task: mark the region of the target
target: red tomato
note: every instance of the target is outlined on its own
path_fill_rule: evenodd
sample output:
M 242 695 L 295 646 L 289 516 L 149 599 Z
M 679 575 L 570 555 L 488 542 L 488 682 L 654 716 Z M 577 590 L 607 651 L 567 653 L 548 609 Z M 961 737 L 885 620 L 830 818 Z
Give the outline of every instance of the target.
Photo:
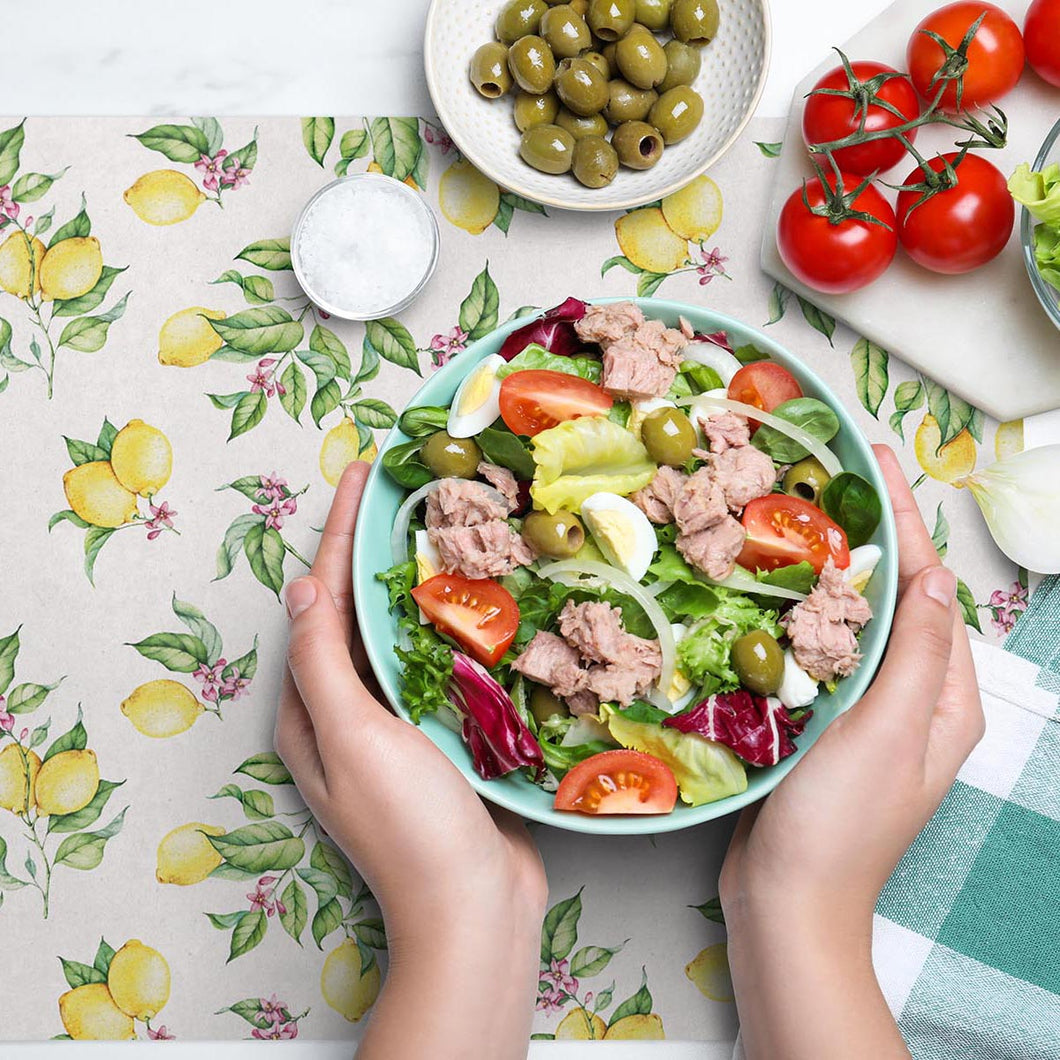
M 1035 0 L 1028 11 L 1023 34 L 1028 62 L 1041 78 L 1053 85 L 1060 87 L 1060 0 Z
M 969 153 L 956 169 L 959 185 L 934 196 L 910 212 L 920 195 L 914 191 L 903 191 L 898 198 L 899 237 L 903 247 L 912 259 L 927 269 L 944 274 L 958 274 L 974 270 L 997 256 L 1009 240 L 1015 219 L 1015 207 L 1004 176 L 993 164 L 978 156 Z M 908 185 L 924 178 L 918 166 L 905 180 Z M 936 158 L 930 160 L 931 168 L 937 172 L 943 170 L 942 162 Z M 955 153 L 942 156 L 951 162 L 957 157 Z
M 665 763 L 649 754 L 630 750 L 614 750 L 596 754 L 578 764 L 565 775 L 556 792 L 554 805 L 556 809 L 593 815 L 636 814 L 663 814 L 671 812 L 675 805 L 678 791 L 673 772 Z
M 850 553 L 846 533 L 819 508 L 801 498 L 775 493 L 751 501 L 744 510 L 741 522 L 748 536 L 737 562 L 750 570 L 771 570 L 808 561 L 819 574 L 830 555 L 838 568 L 844 569 L 850 565 Z
M 465 651 L 484 666 L 492 667 L 500 660 L 514 639 L 520 622 L 519 610 L 515 600 L 503 586 L 490 579 L 472 580 L 456 574 L 438 574 L 412 589 L 413 598 L 435 628 L 455 639 Z
M 1024 42 L 1017 25 L 1002 9 L 981 0 L 958 0 L 926 16 L 911 36 L 907 51 L 907 63 L 915 88 L 926 100 L 933 100 L 941 84 L 931 85 L 932 79 L 946 60 L 943 48 L 924 31 L 935 32 L 956 49 L 972 25 L 985 11 L 986 15 L 967 49 L 967 65 L 964 71 L 961 108 L 968 109 L 985 106 L 1001 98 L 1017 84 L 1025 63 Z M 951 112 L 957 110 L 957 81 L 949 81 L 942 96 L 941 107 Z
M 893 209 L 876 188 L 870 184 L 853 203 L 852 209 L 871 215 L 883 224 L 876 224 L 858 219 L 847 219 L 834 223 L 829 217 L 817 215 L 807 209 L 802 188 L 793 192 L 783 208 L 778 224 L 777 241 L 779 252 L 785 264 L 800 281 L 816 290 L 828 293 L 846 293 L 863 287 L 877 279 L 893 260 L 897 247 L 897 227 Z M 821 181 L 815 178 L 806 184 L 805 195 L 811 207 L 822 206 L 826 200 Z M 843 175 L 843 186 L 846 193 L 855 191 L 862 178 L 853 175 Z M 835 189 L 835 177 L 829 177 L 828 188 Z
M 503 380 L 499 398 L 501 415 L 506 425 L 517 435 L 533 436 L 562 422 L 587 415 L 606 415 L 612 407 L 613 399 L 601 387 L 580 377 L 549 370 L 524 370 L 513 373 Z
M 779 405 L 786 401 L 803 396 L 803 392 L 794 376 L 780 365 L 770 361 L 759 361 L 746 365 L 738 370 L 730 382 L 727 393 L 729 399 L 753 406 L 770 413 Z M 750 421 L 753 430 L 757 428 L 757 422 Z
M 863 109 L 865 113 L 864 131 L 871 132 L 894 128 L 919 117 L 920 107 L 915 89 L 906 75 L 886 80 L 877 94 L 878 98 L 892 106 L 904 116 L 904 120 L 876 103 L 866 108 L 847 97 L 811 93 L 805 106 L 803 118 L 803 135 L 807 145 L 836 141 L 860 129 Z M 832 152 L 842 172 L 864 175 L 889 170 L 905 158 L 906 150 L 896 138 L 891 137 L 859 145 L 842 148 Z M 896 73 L 892 67 L 877 62 L 861 61 L 850 64 L 856 78 L 863 83 L 883 73 Z M 849 81 L 844 67 L 839 66 L 819 80 L 814 89 L 848 90 Z M 908 140 L 914 140 L 918 129 L 906 133 Z

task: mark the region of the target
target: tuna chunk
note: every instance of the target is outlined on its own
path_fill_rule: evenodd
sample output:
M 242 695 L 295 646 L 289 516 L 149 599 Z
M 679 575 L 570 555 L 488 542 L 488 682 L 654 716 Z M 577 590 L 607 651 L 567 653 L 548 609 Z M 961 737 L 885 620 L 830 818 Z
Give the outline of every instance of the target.
M 426 525 L 429 530 L 457 527 L 469 527 L 487 523 L 493 520 L 504 520 L 509 513 L 483 484 L 459 478 L 445 478 L 428 497 L 426 511 Z
M 746 533 L 742 525 L 730 515 L 726 515 L 721 521 L 714 525 L 694 533 L 678 535 L 676 546 L 688 563 L 701 571 L 713 580 L 720 581 L 730 576 L 734 571 L 737 559 L 744 546 Z
M 686 336 L 680 330 L 668 328 L 660 320 L 648 320 L 637 329 L 632 336 L 633 341 L 650 350 L 665 365 L 676 368 L 683 360 L 683 352 L 688 343 Z
M 872 618 L 871 609 L 866 600 L 846 582 L 843 575 L 829 558 L 815 587 L 807 599 L 793 607 L 786 619 L 786 627 L 796 661 L 810 676 L 819 681 L 826 681 L 853 673 L 861 659 L 855 634 Z
M 739 510 L 755 499 L 770 493 L 776 481 L 776 470 L 771 458 L 752 446 L 747 445 L 729 449 L 712 456 L 711 467 L 715 481 L 723 492 L 726 503 L 731 510 Z
M 719 454 L 731 449 L 749 445 L 750 433 L 748 422 L 745 418 L 735 413 L 726 411 L 700 419 L 700 425 L 707 440 L 710 451 Z
M 583 690 L 565 698 L 572 715 L 576 717 L 587 714 L 597 714 L 599 710 L 600 700 L 594 693 L 588 690 Z
M 518 507 L 519 501 L 519 492 L 518 483 L 513 473 L 508 469 L 482 460 L 477 468 L 478 474 L 487 480 L 507 500 L 509 512 Z
M 664 396 L 672 385 L 676 375 L 675 369 L 662 363 L 652 352 L 641 347 L 631 340 L 623 340 L 605 349 L 603 357 L 602 386 L 613 396 L 622 400 L 639 400 Z
M 589 667 L 587 674 L 587 690 L 595 695 L 600 702 L 616 702 L 624 708 L 648 692 L 658 680 L 662 670 L 662 657 L 658 642 L 637 638 L 627 634 L 631 641 L 621 662 Z
M 674 504 L 688 478 L 677 469 L 667 466 L 661 466 L 649 485 L 631 495 L 630 500 L 655 524 L 664 525 L 674 521 Z
M 723 520 L 728 514 L 725 495 L 711 467 L 706 467 L 698 470 L 686 480 L 680 493 L 673 504 L 673 516 L 682 534 L 693 534 L 708 529 Z
M 569 599 L 559 616 L 560 631 L 563 637 L 589 662 L 608 663 L 621 661 L 629 639 L 638 640 L 627 633 L 621 624 L 621 609 L 602 602 L 588 602 L 576 604 Z
M 443 568 L 447 573 L 458 573 L 470 579 L 495 578 L 510 574 L 516 567 L 532 563 L 537 556 L 526 541 L 501 519 L 495 519 L 488 522 L 467 526 L 436 527 L 428 531 L 428 539 L 438 550 Z
M 604 305 L 589 305 L 583 318 L 575 324 L 575 329 L 579 337 L 585 342 L 606 346 L 637 330 L 644 322 L 643 312 L 632 302 L 620 302 Z
M 550 688 L 556 696 L 575 697 L 586 688 L 586 672 L 582 667 L 578 651 L 557 635 L 544 631 L 538 631 L 523 651 L 512 664 L 512 668 L 534 682 Z M 594 706 L 589 712 L 595 712 Z

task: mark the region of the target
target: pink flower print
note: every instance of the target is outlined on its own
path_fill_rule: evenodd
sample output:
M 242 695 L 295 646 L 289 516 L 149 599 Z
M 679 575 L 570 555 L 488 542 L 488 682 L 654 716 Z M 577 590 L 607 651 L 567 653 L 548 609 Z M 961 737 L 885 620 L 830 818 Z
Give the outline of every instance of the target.
M 203 186 L 208 191 L 216 192 L 224 172 L 223 167 L 224 160 L 227 156 L 228 152 L 222 149 L 213 157 L 203 154 L 195 164 L 195 168 L 204 173 Z
M 249 182 L 250 169 L 242 166 L 237 163 L 233 163 L 223 171 L 221 178 L 221 187 L 226 188 L 237 189 Z
M 250 902 L 250 912 L 265 911 L 268 917 L 272 917 L 277 911 L 276 904 L 272 899 L 273 887 L 263 887 L 260 879 L 254 892 L 249 892 L 245 895 Z M 261 879 L 272 879 L 267 876 Z
M 148 540 L 154 540 L 161 534 L 164 529 L 173 529 L 172 520 L 178 513 L 170 508 L 168 502 L 163 501 L 160 505 L 150 504 L 151 518 L 144 523 L 145 527 L 148 531 Z
M 163 1025 L 156 1029 L 148 1027 L 147 1033 L 150 1040 L 175 1040 L 175 1036 L 169 1033 L 166 1026 Z
M 245 690 L 250 685 L 250 680 L 240 676 L 238 669 L 235 669 L 231 677 L 224 681 L 219 690 L 219 694 L 221 698 L 226 699 L 237 700 L 243 695 Z
M 211 702 L 216 702 L 220 693 L 223 689 L 224 682 L 221 675 L 223 670 L 227 664 L 225 659 L 221 657 L 212 667 L 205 664 L 200 664 L 199 668 L 191 675 L 204 684 L 202 693 L 203 698 Z
M 539 979 L 553 983 L 554 990 L 571 995 L 576 995 L 579 986 L 578 980 L 570 975 L 569 963 L 566 959 L 560 960 L 553 959 L 548 970 L 541 974 Z
M 992 624 L 998 633 L 1007 634 L 1013 630 L 1019 617 L 1026 609 L 1028 601 L 1028 588 L 1016 580 L 1007 590 L 998 589 L 991 594 L 987 606 L 991 613 Z
M 456 325 L 448 335 L 436 334 L 431 340 L 429 347 L 434 365 L 439 367 L 449 362 L 451 358 L 465 349 L 469 334 Z
M 453 143 L 451 139 L 442 129 L 435 130 L 429 123 L 425 128 L 424 133 L 424 139 L 430 144 L 438 146 L 442 154 L 448 154 L 453 148 Z
M 252 505 L 252 511 L 256 514 L 266 516 L 266 528 L 280 530 L 283 526 L 284 519 L 296 513 L 297 509 L 297 498 L 292 496 L 281 502 L 274 500 L 268 508 L 258 504 Z
M 279 477 L 274 470 L 270 475 L 260 475 L 261 485 L 257 492 L 262 497 L 267 500 L 280 500 L 284 498 L 288 485 L 287 480 Z
M 717 276 L 726 276 L 726 270 L 724 266 L 729 259 L 720 253 L 720 248 L 716 247 L 709 252 L 701 251 L 702 263 L 696 270 L 700 278 L 698 283 L 703 286 L 708 284 Z
M 0 186 L 0 212 L 5 218 L 13 220 L 18 217 L 20 210 L 20 205 L 13 200 L 11 189 L 9 185 Z
M 276 1024 L 285 1022 L 284 1010 L 286 1009 L 285 1003 L 278 1000 L 277 996 L 274 992 L 269 999 L 259 998 L 259 1003 L 262 1016 L 271 1023 Z M 267 879 L 273 883 L 273 877 L 263 877 L 263 880 Z
M 540 991 L 537 998 L 536 1005 L 537 1010 L 549 1013 L 561 1011 L 567 1000 L 563 994 L 550 987 Z
M 266 358 L 259 362 L 254 372 L 245 377 L 251 384 L 251 391 L 264 391 L 270 399 L 277 391 L 277 386 L 274 381 L 272 371 L 267 370 L 276 362 L 270 358 Z
M 274 1024 L 269 1030 L 263 1030 L 260 1028 L 254 1028 L 251 1033 L 253 1038 L 260 1040 L 287 1040 L 296 1038 L 298 1034 L 298 1026 L 296 1020 L 282 1025 Z
M 14 721 L 14 715 L 4 709 L 6 701 L 4 696 L 0 694 L 0 730 L 9 732 L 13 729 Z

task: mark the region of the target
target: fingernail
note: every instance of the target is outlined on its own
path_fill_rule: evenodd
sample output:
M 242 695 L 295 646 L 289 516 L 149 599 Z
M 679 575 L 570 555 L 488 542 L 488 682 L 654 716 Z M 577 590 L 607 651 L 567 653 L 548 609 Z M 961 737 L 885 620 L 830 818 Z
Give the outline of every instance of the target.
M 286 606 L 290 618 L 295 618 L 312 605 L 316 598 L 316 590 L 315 585 L 310 579 L 301 578 L 295 580 L 288 585 L 285 591 Z
M 952 604 L 956 595 L 957 583 L 955 574 L 946 567 L 937 567 L 926 574 L 923 585 L 925 594 L 945 607 L 949 608 Z

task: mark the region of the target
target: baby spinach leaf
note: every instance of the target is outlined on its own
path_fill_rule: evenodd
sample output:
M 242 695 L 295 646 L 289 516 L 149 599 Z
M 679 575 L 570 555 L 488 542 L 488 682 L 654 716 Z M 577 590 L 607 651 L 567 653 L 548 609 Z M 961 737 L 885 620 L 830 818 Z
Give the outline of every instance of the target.
M 827 404 L 815 398 L 803 397 L 785 401 L 773 410 L 772 414 L 793 424 L 826 443 L 838 433 L 840 424 L 837 415 Z M 767 454 L 776 462 L 784 464 L 796 463 L 810 455 L 805 447 L 779 430 L 767 424 L 762 424 L 755 433 L 752 442 L 754 446 Z
M 407 409 L 401 416 L 398 422 L 399 429 L 411 438 L 425 438 L 438 431 L 446 428 L 449 415 L 449 409 L 439 406 L 423 406 Z
M 882 518 L 882 504 L 875 488 L 867 481 L 853 472 L 843 472 L 829 482 L 822 494 L 821 503 L 823 509 L 846 533 L 850 547 L 855 548 L 868 542 Z
M 424 443 L 421 438 L 389 448 L 382 457 L 383 467 L 398 484 L 408 489 L 418 489 L 434 479 L 433 475 L 418 457 Z
M 511 470 L 519 480 L 530 480 L 534 477 L 535 465 L 531 454 L 525 443 L 510 431 L 489 427 L 482 431 L 475 439 L 486 459 L 493 463 Z

